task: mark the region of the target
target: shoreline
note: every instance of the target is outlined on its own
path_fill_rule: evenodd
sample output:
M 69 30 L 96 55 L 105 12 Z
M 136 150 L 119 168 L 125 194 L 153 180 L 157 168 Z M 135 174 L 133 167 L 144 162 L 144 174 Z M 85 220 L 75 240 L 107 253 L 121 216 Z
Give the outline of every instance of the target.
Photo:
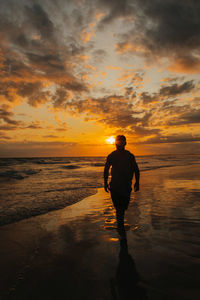
M 31 210 L 23 214 L 19 215 L 7 215 L 3 217 L 1 215 L 0 222 L 0 228 L 4 226 L 16 223 L 26 219 L 28 219 L 42 215 L 47 214 L 50 212 L 64 209 L 64 208 L 72 205 L 83 200 L 84 199 L 92 195 L 95 195 L 98 191 L 99 187 L 96 187 L 92 188 L 80 188 L 80 190 L 84 193 L 85 191 L 85 194 L 77 194 L 77 196 L 76 200 L 73 199 L 74 202 L 62 203 L 50 208 L 48 207 L 44 208 L 40 211 L 39 212 L 39 208 L 36 210 L 31 211 Z M 147 172 L 154 172 L 157 170 L 164 169 L 181 167 L 182 168 L 190 166 L 196 166 L 196 167 L 200 166 L 200 163 L 191 163 L 187 165 L 182 165 L 174 166 L 170 165 L 166 166 L 160 166 L 152 167 L 151 169 L 141 170 L 140 173 Z M 103 188 L 103 184 L 102 187 L 100 188 Z
M 120 291 L 129 290 L 136 299 L 150 299 L 154 300 L 167 299 L 198 299 L 200 295 L 199 290 L 197 263 L 199 255 L 198 239 L 199 205 L 199 200 L 200 191 L 196 183 L 200 181 L 199 166 L 178 167 L 161 169 L 157 172 L 151 171 L 143 173 L 140 192 L 132 194 L 131 201 L 125 217 L 125 223 L 129 225 L 127 233 L 127 244 L 122 241 L 116 229 L 115 212 L 109 194 L 105 193 L 103 188 L 99 188 L 97 193 L 62 209 L 52 211 L 45 214 L 0 227 L 0 254 L 2 286 L 0 288 L 1 299 L 18 299 L 22 300 L 31 299 L 69 299 L 73 300 L 86 299 L 92 300 L 103 299 L 112 299 L 113 295 L 119 295 Z M 120 280 L 122 273 L 126 278 L 126 282 Z M 142 295 L 148 298 L 138 298 Z M 195 178 L 195 185 L 191 185 Z M 122 290 L 125 284 L 126 289 Z
M 3 219 L 1 215 L 0 222 L 0 228 L 4 226 L 12 224 L 28 219 L 42 215 L 47 214 L 50 212 L 63 209 L 80 201 L 81 201 L 86 198 L 97 193 L 98 189 L 99 188 L 85 188 L 84 191 L 88 190 L 86 191 L 84 195 L 82 194 L 77 195 L 77 199 L 74 202 L 70 203 L 70 202 L 66 204 L 67 203 L 60 204 L 55 207 L 51 208 L 46 207 L 46 209 L 44 208 L 42 209 L 44 210 L 39 212 L 38 210 L 34 211 L 29 211 L 29 215 L 25 214 L 23 215 L 5 216 Z M 80 188 L 80 190 L 83 190 L 83 188 Z M 13 219 L 8 219 L 11 218 Z

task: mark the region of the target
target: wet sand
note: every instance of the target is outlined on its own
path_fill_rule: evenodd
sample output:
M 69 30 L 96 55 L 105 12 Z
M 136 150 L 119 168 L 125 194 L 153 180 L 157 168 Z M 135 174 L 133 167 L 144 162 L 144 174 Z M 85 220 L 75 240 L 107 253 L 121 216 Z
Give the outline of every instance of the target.
M 194 166 L 165 168 L 157 170 L 142 172 L 141 177 L 141 191 L 133 194 L 125 219 L 127 240 L 121 238 L 116 229 L 115 213 L 109 195 L 105 193 L 103 189 L 99 189 L 98 193 L 63 209 L 1 227 L 0 228 L 0 274 L 1 280 L 0 291 L 1 299 L 68 299 L 73 300 L 140 299 L 190 299 L 200 299 L 199 281 L 200 243 L 199 229 L 200 219 L 200 166 Z

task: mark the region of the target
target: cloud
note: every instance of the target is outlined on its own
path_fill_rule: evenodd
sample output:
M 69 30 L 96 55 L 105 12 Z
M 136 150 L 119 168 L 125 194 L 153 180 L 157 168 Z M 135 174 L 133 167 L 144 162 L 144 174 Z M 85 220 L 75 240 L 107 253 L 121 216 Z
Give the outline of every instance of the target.
M 129 69 L 131 70 L 121 70 L 121 74 L 119 78 L 117 78 L 117 81 L 120 83 L 116 85 L 119 86 L 125 86 L 125 90 L 126 89 L 130 91 L 130 88 L 135 89 L 139 89 L 143 86 L 144 82 L 144 77 L 145 73 L 141 71 L 140 72 L 138 71 L 133 70 Z
M 16 5 L 15 1 L 8 0 L 9 4 L 0 3 L 0 29 L 1 44 L 0 49 L 0 62 L 1 96 L 11 103 L 17 102 L 25 100 L 32 106 L 36 106 L 46 103 L 50 97 L 50 87 L 54 85 L 63 87 L 67 90 L 77 93 L 82 93 L 88 91 L 88 86 L 75 70 L 78 65 L 79 69 L 84 61 L 86 48 L 92 45 L 85 46 L 79 39 L 78 34 L 71 35 L 64 37 L 65 31 L 61 31 L 63 23 L 57 24 L 58 20 L 55 16 L 56 11 L 62 16 L 63 12 L 58 10 L 58 6 L 52 4 L 50 0 L 42 3 L 29 1 L 21 1 L 17 10 L 15 12 Z M 70 28 L 72 34 L 75 28 Z
M 128 99 L 121 95 L 111 95 L 103 97 L 97 98 L 75 99 L 61 103 L 61 106 L 65 108 L 69 112 L 73 114 L 80 114 L 85 113 L 87 117 L 98 120 L 100 122 L 112 126 L 125 127 L 130 125 L 136 122 L 141 121 L 141 119 L 133 116 L 133 106 L 132 102 Z
M 66 131 L 69 129 L 64 127 L 60 127 L 55 129 L 57 131 L 62 131 L 60 132 Z
M 200 123 L 200 109 L 195 109 L 191 110 L 181 114 L 181 112 L 176 119 L 170 120 L 169 119 L 168 125 L 175 125 L 175 126 L 179 125 L 183 125 L 188 124 L 186 125 L 192 124 L 196 124 Z
M 7 135 L 4 133 L 0 132 L 0 140 L 10 140 L 11 138 Z
M 5 108 L 5 106 L 2 106 L 0 109 L 0 119 L 4 121 L 6 123 L 10 125 L 21 125 L 22 123 L 21 121 L 13 120 L 12 117 L 14 114 L 10 111 Z
M 103 29 L 104 27 L 108 25 L 112 22 L 121 17 L 124 17 L 131 16 L 134 11 L 131 1 L 117 0 L 112 0 L 108 1 L 104 0 L 99 0 L 97 1 L 99 8 L 104 9 L 104 15 L 101 19 L 101 21 L 98 26 L 100 28 L 98 29 Z
M 171 97 L 179 95 L 184 93 L 188 93 L 192 91 L 195 87 L 194 81 L 192 80 L 188 81 L 187 81 L 182 84 L 179 84 L 175 83 L 169 86 L 165 86 L 161 87 L 159 92 L 160 96 L 166 96 Z
M 170 82 L 171 83 L 185 80 L 185 76 L 173 77 L 175 76 L 168 76 L 170 77 L 166 77 L 162 78 L 162 81 L 165 82 Z
M 150 94 L 147 92 L 142 92 L 140 95 L 140 100 L 141 100 L 143 104 L 154 103 L 159 101 L 164 98 L 166 98 L 168 99 L 172 97 L 178 96 L 183 94 L 188 93 L 194 90 L 195 88 L 195 84 L 193 80 L 190 80 L 180 84 L 174 83 L 170 85 L 166 85 L 161 87 L 157 93 Z
M 157 0 L 148 1 L 144 0 L 134 0 L 132 1 L 124 2 L 128 11 L 126 9 L 122 10 L 120 16 L 132 14 L 134 21 L 131 29 L 119 35 L 119 41 L 117 45 L 117 51 L 122 54 L 126 52 L 142 55 L 148 59 L 150 58 L 154 59 L 165 58 L 169 58 L 169 69 L 173 71 L 188 73 L 199 72 L 200 68 L 200 59 L 198 54 L 200 47 L 200 21 L 199 17 L 200 9 L 200 5 L 198 1 L 176 0 L 157 1 Z M 120 1 L 116 1 L 116 5 L 107 16 L 109 20 L 120 17 L 114 13 L 118 6 Z M 113 15 L 113 18 L 108 17 Z M 106 20 L 106 15 L 104 19 Z
M 134 134 L 135 134 L 140 137 L 142 137 L 152 135 L 157 135 L 161 130 L 157 128 L 153 129 L 149 128 L 146 128 L 142 126 L 132 126 L 133 131 L 134 129 Z
M 48 102 L 50 94 L 50 92 L 46 90 L 44 90 L 45 88 L 43 84 L 39 81 L 35 81 L 37 82 L 31 82 L 23 83 L 18 84 L 16 92 L 19 96 L 26 98 L 27 98 L 27 102 L 32 106 L 36 107 L 41 104 Z
M 182 133 L 183 134 L 165 135 L 159 136 L 159 135 L 155 137 L 150 138 L 146 140 L 142 143 L 149 144 L 160 144 L 165 143 L 163 144 L 170 143 L 177 143 L 194 142 L 200 142 L 200 136 L 194 136 L 190 134 L 186 134 Z
M 5 97 L 4 98 L 11 103 L 15 103 L 16 102 L 18 98 L 27 99 L 27 102 L 32 106 L 37 107 L 38 105 L 46 103 L 49 99 L 50 93 L 47 89 L 46 91 L 45 85 L 40 81 L 31 82 L 21 81 L 17 82 L 10 80 L 9 82 L 9 80 L 5 82 L 2 81 L 0 84 L 1 92 L 0 90 L 0 95 Z
M 4 121 L 2 122 L 4 123 L 0 123 L 0 130 L 3 131 L 10 131 L 20 129 L 42 129 L 42 128 L 39 121 L 34 121 L 30 123 L 32 124 L 27 125 L 25 122 L 12 119 L 12 118 L 14 115 L 15 114 L 11 111 L 10 111 L 8 106 L 4 105 L 2 105 L 0 109 L 0 120 Z
M 60 136 L 52 135 L 45 135 L 42 137 L 47 138 L 60 138 Z
M 0 156 L 3 157 L 13 157 L 15 154 L 15 157 L 25 157 L 29 156 L 33 157 L 48 156 L 50 155 L 55 156 L 64 156 L 77 146 L 77 143 L 73 142 L 48 141 L 40 141 L 42 142 L 34 141 L 23 141 L 25 142 L 7 141 L 6 143 L 3 140 L 0 144 Z
M 25 8 L 25 14 L 27 18 L 30 22 L 32 26 L 36 29 L 41 36 L 42 39 L 45 40 L 54 39 L 54 26 L 47 13 L 40 4 L 36 3 L 34 3 L 31 7 L 26 5 Z
M 187 104 L 183 105 L 178 103 L 178 99 L 173 97 L 178 96 L 193 91 L 196 87 L 193 81 L 186 81 L 182 83 L 174 83 L 160 87 L 159 92 L 151 94 L 143 92 L 139 96 L 139 103 L 133 96 L 134 90 L 130 87 L 126 90 L 125 96 L 113 94 L 107 96 L 95 98 L 89 97 L 81 99 L 82 98 L 70 98 L 64 89 L 58 89 L 53 100 L 54 107 L 66 110 L 69 114 L 77 116 L 82 114 L 85 118 L 85 121 L 95 120 L 97 122 L 102 123 L 110 127 L 116 128 L 125 132 L 138 138 L 146 138 L 154 136 L 154 140 L 156 137 L 161 142 L 165 133 L 162 132 L 163 126 L 167 126 L 170 131 L 170 126 L 188 124 L 193 124 L 199 120 L 199 111 L 195 110 L 192 110 L 191 105 Z M 151 107 L 146 108 L 146 104 L 151 104 Z M 140 102 L 142 102 L 142 106 L 138 106 Z
M 12 130 L 10 131 L 15 130 L 19 128 L 18 126 L 6 125 L 0 125 L 0 131 L 8 131 Z
M 104 61 L 105 57 L 109 56 L 108 55 L 108 53 L 103 49 L 96 49 L 98 50 L 94 50 L 92 54 L 93 55 L 94 63 L 100 63 Z
M 41 126 L 39 121 L 35 121 L 31 123 L 31 124 L 22 128 L 26 129 L 43 129 L 43 127 Z
M 69 116 L 84 117 L 85 121 L 94 120 L 107 127 L 126 132 L 142 143 L 146 140 L 162 144 L 180 142 L 198 142 L 198 137 L 181 133 L 186 123 L 191 131 L 199 122 L 199 113 L 198 100 L 188 101 L 185 96 L 197 92 L 198 86 L 191 76 L 173 77 L 165 73 L 166 77 L 163 84 L 152 92 L 147 88 L 155 89 L 154 78 L 145 87 L 145 75 L 153 70 L 146 68 L 145 73 L 140 67 L 144 60 L 161 64 L 165 67 L 167 62 L 168 70 L 187 73 L 198 72 L 200 68 L 200 21 L 199 17 L 200 5 L 197 1 L 175 0 L 158 1 L 136 0 L 101 0 L 69 1 L 59 0 L 55 1 L 47 0 L 42 1 L 36 0 L 9 0 L 0 2 L 0 101 L 13 106 L 23 101 L 34 107 L 45 104 L 54 112 L 61 110 L 67 111 Z M 2 106 L 0 113 L 1 122 L 0 127 L 1 131 L 21 129 L 45 129 L 41 124 L 35 121 L 26 123 L 18 120 L 20 115 L 15 116 L 9 107 Z M 99 89 L 96 83 L 104 80 L 106 72 L 98 66 L 109 59 L 112 66 L 108 67 L 107 78 Z M 132 63 L 126 65 L 126 70 L 123 66 L 124 61 L 115 52 L 112 58 L 113 50 L 120 54 L 133 58 L 132 62 L 137 65 L 133 71 Z M 54 129 L 57 133 L 68 130 L 66 126 L 60 124 Z M 111 83 L 115 72 L 119 74 L 118 86 Z M 175 130 L 180 131 L 179 135 L 171 135 Z M 33 142 L 28 147 L 37 147 Z M 55 137 L 53 133 L 47 137 Z M 38 149 L 43 147 L 38 144 Z M 91 34 L 95 37 L 90 39 Z
M 156 94 L 156 93 L 152 95 L 147 92 L 142 92 L 140 95 L 140 99 L 144 105 L 145 104 L 156 102 L 159 101 L 159 94 Z
M 149 144 L 144 145 L 146 144 L 137 145 L 137 149 L 138 148 L 142 149 L 140 150 L 147 153 L 157 155 L 162 154 L 173 154 L 171 155 L 180 154 L 190 154 L 194 155 L 196 154 L 200 154 L 200 142 L 183 142 L 179 143 L 169 143 Z
M 63 62 L 57 53 L 53 54 L 48 53 L 44 54 L 36 54 L 31 52 L 27 52 L 26 55 L 29 61 L 30 64 L 31 62 L 32 67 L 38 68 L 41 71 L 48 75 L 47 71 L 48 72 L 49 70 L 52 74 L 53 75 L 55 73 L 64 71 L 65 69 Z

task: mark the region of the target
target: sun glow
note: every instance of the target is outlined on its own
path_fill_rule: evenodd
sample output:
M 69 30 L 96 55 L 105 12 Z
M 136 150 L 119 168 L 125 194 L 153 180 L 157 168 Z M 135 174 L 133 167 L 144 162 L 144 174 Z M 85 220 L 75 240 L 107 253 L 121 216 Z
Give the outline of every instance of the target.
M 110 144 L 114 144 L 115 142 L 115 138 L 112 136 L 106 139 L 106 143 Z

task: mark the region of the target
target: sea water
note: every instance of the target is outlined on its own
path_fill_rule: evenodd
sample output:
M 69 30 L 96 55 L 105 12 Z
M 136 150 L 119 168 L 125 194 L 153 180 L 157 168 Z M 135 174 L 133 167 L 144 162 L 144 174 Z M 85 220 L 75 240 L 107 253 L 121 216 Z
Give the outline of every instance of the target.
M 41 158 L 0 158 L 0 225 L 11 223 L 22 219 L 45 213 L 49 211 L 58 209 L 74 203 L 96 192 L 98 188 L 103 186 L 103 169 L 106 158 L 102 157 L 43 157 Z M 137 162 L 141 171 L 152 170 L 156 173 L 156 169 L 161 168 L 176 166 L 193 165 L 199 162 L 200 155 L 161 155 L 159 156 L 140 156 L 136 157 Z

